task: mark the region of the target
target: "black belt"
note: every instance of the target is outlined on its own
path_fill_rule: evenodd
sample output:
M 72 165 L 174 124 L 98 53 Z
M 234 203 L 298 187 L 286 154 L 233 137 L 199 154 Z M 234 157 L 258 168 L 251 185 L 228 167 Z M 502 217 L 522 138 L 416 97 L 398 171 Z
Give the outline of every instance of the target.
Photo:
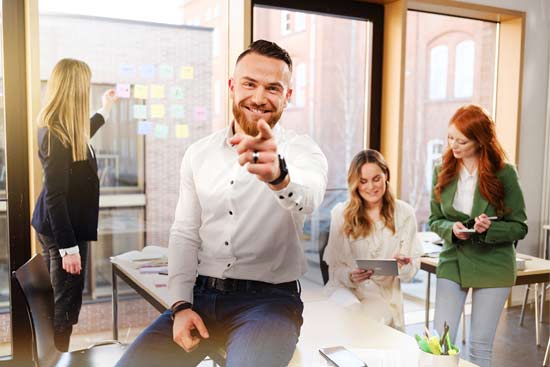
M 273 288 L 286 290 L 294 292 L 298 292 L 298 282 L 296 281 L 275 284 L 264 282 L 251 280 L 233 279 L 229 278 L 223 279 L 212 277 L 199 275 L 196 280 L 196 285 L 204 289 L 214 289 L 225 292 L 243 291 L 245 292 L 264 289 L 267 288 Z

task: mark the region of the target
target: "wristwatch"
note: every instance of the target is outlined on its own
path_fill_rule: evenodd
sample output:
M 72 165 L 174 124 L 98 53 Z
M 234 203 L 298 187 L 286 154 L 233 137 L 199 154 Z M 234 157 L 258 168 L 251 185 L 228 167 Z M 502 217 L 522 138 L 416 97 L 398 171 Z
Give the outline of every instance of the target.
M 192 304 L 184 301 L 185 302 L 178 302 L 174 304 L 171 308 L 171 313 L 172 311 L 171 318 L 173 320 L 174 320 L 176 313 L 187 309 L 191 309 L 192 308 Z
M 268 183 L 271 185 L 277 185 L 284 181 L 284 180 L 288 174 L 288 170 L 285 159 L 279 153 L 278 156 L 280 169 L 280 173 L 279 177 Z

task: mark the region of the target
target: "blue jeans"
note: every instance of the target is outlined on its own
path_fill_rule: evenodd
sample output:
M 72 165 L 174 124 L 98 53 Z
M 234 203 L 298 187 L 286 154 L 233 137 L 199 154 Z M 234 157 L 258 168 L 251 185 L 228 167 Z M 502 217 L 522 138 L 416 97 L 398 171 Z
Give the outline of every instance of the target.
M 37 235 L 42 247 L 42 255 L 46 263 L 49 272 L 54 294 L 54 335 L 56 348 L 62 351 L 67 351 L 68 349 L 73 327 L 78 321 L 82 303 L 82 296 L 85 283 L 85 276 L 88 254 L 89 243 L 85 241 L 79 241 L 78 243 L 81 260 L 81 273 L 73 275 L 65 271 L 62 266 L 62 259 L 59 253 L 59 247 L 53 238 L 38 233 Z
M 126 351 L 116 366 L 121 367 L 157 366 L 170 367 L 195 367 L 207 356 L 219 351 L 220 347 L 227 351 L 226 367 L 280 367 L 287 366 L 294 352 L 303 321 L 302 317 L 303 305 L 298 292 L 268 287 L 259 290 L 226 292 L 195 286 L 193 310 L 200 315 L 209 332 L 210 338 L 201 340 L 199 347 L 189 354 L 173 341 L 171 311 L 167 310 L 158 319 L 139 335 Z
M 473 288 L 472 293 L 472 306 L 470 336 L 468 340 L 469 346 L 469 360 L 481 367 L 490 367 L 491 363 L 493 342 L 500 316 L 504 305 L 511 288 Z M 441 336 L 445 321 L 449 324 L 451 341 L 456 344 L 455 340 L 460 317 L 469 288 L 462 288 L 458 283 L 439 277 L 437 281 L 434 326 Z

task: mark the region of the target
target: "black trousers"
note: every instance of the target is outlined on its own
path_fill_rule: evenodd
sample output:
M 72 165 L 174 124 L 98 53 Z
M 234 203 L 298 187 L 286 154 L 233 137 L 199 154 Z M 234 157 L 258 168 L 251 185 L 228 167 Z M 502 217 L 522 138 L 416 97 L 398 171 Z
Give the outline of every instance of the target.
M 55 342 L 57 348 L 61 351 L 67 351 L 69 346 L 73 325 L 77 323 L 82 303 L 82 296 L 85 280 L 85 273 L 89 248 L 89 243 L 85 241 L 79 241 L 78 243 L 80 254 L 82 271 L 78 274 L 74 275 L 65 271 L 62 266 L 62 258 L 59 253 L 59 247 L 53 238 L 38 233 L 38 238 L 42 246 L 42 254 L 46 263 L 49 272 L 54 294 L 54 320 Z

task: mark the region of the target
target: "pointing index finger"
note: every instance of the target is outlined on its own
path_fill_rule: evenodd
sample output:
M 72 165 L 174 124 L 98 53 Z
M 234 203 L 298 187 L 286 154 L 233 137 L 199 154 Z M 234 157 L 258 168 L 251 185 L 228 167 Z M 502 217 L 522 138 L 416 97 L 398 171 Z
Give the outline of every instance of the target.
M 259 121 L 258 119 L 257 127 L 259 132 L 258 137 L 263 140 L 267 140 L 272 138 L 273 136 L 272 131 L 270 127 L 265 120 L 261 119 Z

